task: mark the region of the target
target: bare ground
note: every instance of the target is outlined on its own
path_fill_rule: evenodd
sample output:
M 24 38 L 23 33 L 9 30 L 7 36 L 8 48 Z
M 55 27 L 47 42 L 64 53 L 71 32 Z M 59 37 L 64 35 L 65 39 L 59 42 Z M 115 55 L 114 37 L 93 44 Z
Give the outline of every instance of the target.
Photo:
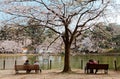
M 109 69 L 108 74 L 104 74 L 103 71 L 100 70 L 99 73 L 95 74 L 85 74 L 83 70 L 77 69 L 73 69 L 73 72 L 71 73 L 61 73 L 61 70 L 43 70 L 42 73 L 35 74 L 33 70 L 30 74 L 26 74 L 25 71 L 20 71 L 20 73 L 19 74 L 15 74 L 15 71 L 13 70 L 0 70 L 0 79 L 120 79 L 120 71 L 115 72 L 117 71 L 110 71 Z

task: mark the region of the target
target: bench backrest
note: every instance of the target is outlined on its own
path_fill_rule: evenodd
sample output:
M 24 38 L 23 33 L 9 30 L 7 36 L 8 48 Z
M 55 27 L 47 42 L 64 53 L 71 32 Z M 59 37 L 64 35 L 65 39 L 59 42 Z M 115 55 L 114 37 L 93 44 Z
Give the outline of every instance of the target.
M 28 69 L 33 70 L 39 70 L 39 65 L 15 65 L 15 70 L 30 70 Z
M 107 64 L 87 64 L 87 69 L 108 69 L 109 65 Z

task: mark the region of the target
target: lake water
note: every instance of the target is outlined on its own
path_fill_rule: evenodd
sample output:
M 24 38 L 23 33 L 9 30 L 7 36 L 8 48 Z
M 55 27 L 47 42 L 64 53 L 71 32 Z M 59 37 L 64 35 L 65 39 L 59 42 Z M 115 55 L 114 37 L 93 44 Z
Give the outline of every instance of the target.
M 38 60 L 41 68 L 44 69 L 50 69 L 50 63 L 51 65 L 51 69 L 61 69 L 63 68 L 64 60 L 64 56 L 50 56 L 46 57 L 40 56 L 31 55 L 33 56 L 27 55 L 25 56 L 10 56 L 12 57 L 8 56 L 10 57 L 6 56 L 4 57 L 0 56 L 0 69 L 5 69 L 3 68 L 8 69 L 14 69 L 15 61 L 18 63 L 15 63 L 20 65 L 23 64 L 26 59 L 29 59 L 30 60 L 30 64 L 34 64 L 32 63 L 36 60 Z M 97 55 L 79 55 L 75 56 L 71 56 L 70 58 L 71 68 L 78 69 L 84 69 L 85 65 L 89 59 L 93 59 L 97 61 L 99 61 L 99 63 L 108 64 L 109 64 L 109 69 L 114 69 L 115 67 L 114 61 L 116 60 L 117 62 L 117 67 L 120 67 L 120 56 L 112 56 L 114 55 L 110 56 L 105 56 L 101 55 L 103 56 Z M 51 64 L 50 62 L 51 60 Z

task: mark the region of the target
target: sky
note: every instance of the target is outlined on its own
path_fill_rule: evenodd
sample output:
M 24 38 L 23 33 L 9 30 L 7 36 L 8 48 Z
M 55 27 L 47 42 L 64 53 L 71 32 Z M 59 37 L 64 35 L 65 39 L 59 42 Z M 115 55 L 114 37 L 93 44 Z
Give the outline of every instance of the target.
M 117 8 L 115 8 L 118 4 L 120 6 L 120 0 L 113 0 L 113 3 L 114 1 L 116 5 L 113 6 L 108 9 L 112 9 L 111 10 L 109 13 L 108 11 L 109 15 L 108 14 L 109 18 L 108 19 L 107 17 L 108 21 L 113 22 L 120 24 L 120 8 L 119 10 L 120 7 Z M 111 14 L 112 13 L 114 14 Z

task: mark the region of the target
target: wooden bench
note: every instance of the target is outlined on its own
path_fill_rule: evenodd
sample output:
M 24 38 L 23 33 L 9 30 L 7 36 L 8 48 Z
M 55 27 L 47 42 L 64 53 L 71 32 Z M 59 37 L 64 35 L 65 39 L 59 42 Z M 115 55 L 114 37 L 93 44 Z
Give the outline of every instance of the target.
M 107 74 L 108 72 L 109 65 L 107 64 L 87 64 L 85 68 L 85 73 L 90 73 L 90 70 L 94 70 L 92 71 L 96 70 L 95 73 L 95 75 L 98 71 L 99 70 L 104 70 L 104 73 Z
M 41 73 L 41 68 L 40 70 L 39 65 L 15 65 L 15 71 L 17 75 L 18 71 L 26 71 L 26 73 L 31 73 L 30 72 L 32 70 L 34 70 L 36 74 L 37 73 L 40 71 Z M 29 72 L 28 72 L 28 71 L 29 71 Z

